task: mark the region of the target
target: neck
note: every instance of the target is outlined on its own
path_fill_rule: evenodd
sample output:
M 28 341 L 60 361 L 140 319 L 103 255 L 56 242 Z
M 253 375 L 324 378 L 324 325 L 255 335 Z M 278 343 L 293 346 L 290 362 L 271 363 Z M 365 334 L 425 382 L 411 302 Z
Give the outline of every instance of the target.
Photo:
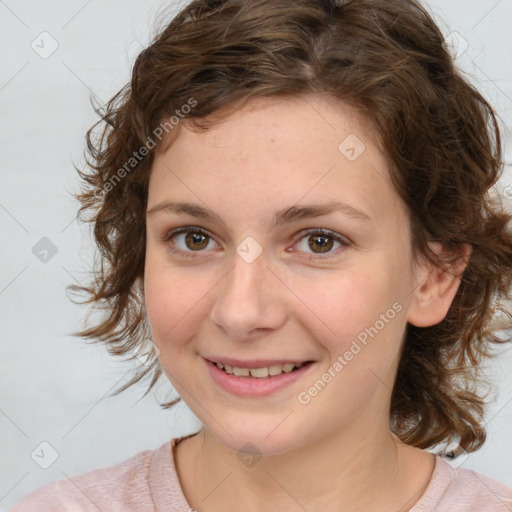
M 433 469 L 434 459 L 429 453 L 403 444 L 388 430 L 375 428 L 372 432 L 338 432 L 279 454 L 250 458 L 244 457 L 220 443 L 210 432 L 204 429 L 190 440 L 188 456 L 189 463 L 181 466 L 182 487 L 190 505 L 199 512 L 214 512 L 242 509 L 246 512 L 260 512 L 272 509 L 291 511 L 307 510 L 311 512 L 330 510 L 377 512 L 405 511 L 414 505 L 430 481 Z

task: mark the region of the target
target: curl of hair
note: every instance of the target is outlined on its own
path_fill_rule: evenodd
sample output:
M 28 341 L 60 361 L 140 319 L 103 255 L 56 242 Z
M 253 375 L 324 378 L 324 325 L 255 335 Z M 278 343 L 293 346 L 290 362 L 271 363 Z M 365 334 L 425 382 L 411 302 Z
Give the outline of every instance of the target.
M 499 126 L 493 109 L 457 68 L 443 45 L 443 35 L 428 12 L 414 0 L 197 0 L 187 5 L 136 59 L 130 82 L 111 99 L 103 110 L 94 107 L 101 119 L 86 132 L 89 173 L 77 170 L 85 185 L 76 197 L 81 203 L 79 217 L 89 210 L 101 259 L 95 263 L 94 280 L 87 286 L 70 285 L 69 289 L 88 293 L 87 301 L 107 313 L 100 323 L 74 334 L 104 344 L 112 354 L 131 354 L 149 335 L 143 299 L 143 279 L 145 255 L 145 212 L 154 148 L 160 147 L 159 128 L 165 120 L 186 112 L 186 122 L 204 131 L 253 97 L 323 94 L 353 107 L 376 127 L 380 147 L 388 159 L 392 183 L 409 211 L 411 243 L 415 255 L 450 270 L 465 243 L 473 249 L 456 295 L 443 322 L 423 329 L 408 323 L 391 400 L 391 430 L 406 444 L 424 449 L 455 438 L 467 452 L 478 450 L 487 437 L 482 425 L 485 402 L 475 386 L 485 383 L 478 372 L 484 359 L 492 356 L 491 347 L 509 340 L 498 336 L 492 322 L 496 304 L 509 298 L 512 275 L 512 238 L 509 216 L 491 191 L 503 169 Z M 152 358 L 117 394 L 149 374 L 153 376 L 146 395 L 163 372 L 155 353 Z M 447 250 L 445 257 L 435 255 L 426 244 L 431 240 L 440 241 Z M 93 130 L 103 124 L 99 139 L 93 142 Z M 166 132 L 176 128 L 167 120 Z M 160 405 L 171 407 L 180 399 Z

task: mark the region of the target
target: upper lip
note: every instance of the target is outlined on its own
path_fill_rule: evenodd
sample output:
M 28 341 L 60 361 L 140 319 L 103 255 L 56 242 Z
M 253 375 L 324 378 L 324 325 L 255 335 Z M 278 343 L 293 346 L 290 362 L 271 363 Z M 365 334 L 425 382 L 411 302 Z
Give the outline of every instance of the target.
M 247 361 L 243 361 L 235 359 L 222 356 L 217 357 L 214 356 L 210 357 L 204 358 L 209 361 L 240 368 L 249 368 L 253 369 L 267 367 L 274 365 L 297 364 L 309 362 L 312 360 L 308 360 L 274 359 L 262 359 Z

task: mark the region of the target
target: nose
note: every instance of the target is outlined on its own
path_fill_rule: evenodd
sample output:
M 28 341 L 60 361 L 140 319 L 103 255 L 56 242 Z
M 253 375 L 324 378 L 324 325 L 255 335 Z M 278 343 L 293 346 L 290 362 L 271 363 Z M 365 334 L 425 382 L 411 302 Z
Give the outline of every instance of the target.
M 240 341 L 250 338 L 254 333 L 277 329 L 285 322 L 286 316 L 285 293 L 287 288 L 280 280 L 272 269 L 268 267 L 263 253 L 255 261 L 248 263 L 235 252 L 232 267 L 218 285 L 216 298 L 210 314 L 211 321 L 222 331 L 225 337 Z

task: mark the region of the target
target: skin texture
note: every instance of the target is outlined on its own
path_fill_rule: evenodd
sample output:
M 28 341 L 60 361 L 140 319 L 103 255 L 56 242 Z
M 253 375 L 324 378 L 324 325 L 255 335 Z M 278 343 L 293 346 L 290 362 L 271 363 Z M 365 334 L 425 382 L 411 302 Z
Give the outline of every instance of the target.
M 228 510 L 340 510 L 391 511 L 408 510 L 417 500 L 430 480 L 434 462 L 431 454 L 403 444 L 389 431 L 389 403 L 407 321 L 419 327 L 436 324 L 444 318 L 459 285 L 459 279 L 425 263 L 413 266 L 407 209 L 390 183 L 386 161 L 375 142 L 372 127 L 348 107 L 325 96 L 311 95 L 284 99 L 255 99 L 206 133 L 197 133 L 184 124 L 177 137 L 156 155 L 149 186 L 148 211 L 163 201 L 187 201 L 213 210 L 223 221 L 214 221 L 162 211 L 147 215 L 147 240 L 144 285 L 148 320 L 164 373 L 205 427 L 195 436 L 183 441 L 177 448 L 177 468 L 187 500 L 198 512 Z M 211 380 L 203 356 L 222 355 L 243 360 L 274 358 L 317 362 L 304 378 L 268 397 L 240 398 L 221 389 Z M 338 212 L 272 227 L 275 211 L 293 205 L 320 204 L 339 200 L 365 212 L 371 218 L 367 223 Z M 315 383 L 369 326 L 373 326 L 395 303 L 395 314 L 362 348 L 307 405 L 296 398 Z M 202 244 L 187 244 L 184 233 L 164 242 L 169 231 L 186 226 L 203 229 L 211 236 Z M 352 162 L 337 147 L 350 135 L 362 141 L 366 149 Z M 250 235 L 264 251 L 250 264 L 235 249 Z M 250 468 L 238 457 L 240 449 L 250 441 L 263 456 Z M 317 234 L 307 234 L 308 229 L 330 229 L 349 243 L 345 246 L 328 237 L 324 253 Z M 170 247 L 183 250 L 187 255 L 172 253 Z

